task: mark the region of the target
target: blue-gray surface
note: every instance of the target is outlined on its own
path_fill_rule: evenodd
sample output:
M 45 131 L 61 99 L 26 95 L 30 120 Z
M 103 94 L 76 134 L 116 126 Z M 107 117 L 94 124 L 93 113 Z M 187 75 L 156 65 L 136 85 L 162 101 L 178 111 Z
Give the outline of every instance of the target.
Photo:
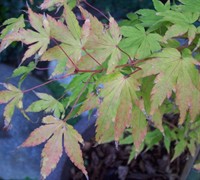
M 40 167 L 41 153 L 43 145 L 31 148 L 17 148 L 29 135 L 31 131 L 40 126 L 42 117 L 45 115 L 41 113 L 30 113 L 28 114 L 32 122 L 31 122 L 24 118 L 20 111 L 16 109 L 14 115 L 12 119 L 12 125 L 10 129 L 6 131 L 2 129 L 3 127 L 3 110 L 6 105 L 0 105 L 0 178 L 5 179 L 23 179 L 27 177 L 33 179 L 35 178 L 40 179 Z M 12 74 L 13 68 L 0 63 L 0 82 L 5 82 L 8 77 Z M 27 89 L 42 83 L 33 77 L 29 76 L 23 84 L 22 89 Z M 49 178 L 51 180 L 57 179 L 61 179 L 62 168 L 65 161 L 63 157 L 59 164 L 58 168 L 53 172 Z M 24 104 L 24 108 L 28 107 L 31 103 L 37 99 L 33 92 L 29 92 L 31 93 L 26 93 L 23 99 Z M 43 92 L 50 93 L 48 89 L 43 87 L 36 90 L 39 92 Z M 10 79 L 9 83 L 17 85 L 18 79 Z M 0 85 L 0 90 L 2 90 L 4 86 Z
M 194 169 L 193 168 L 190 172 L 189 177 L 188 175 L 187 180 L 200 180 L 200 171 L 198 171 Z

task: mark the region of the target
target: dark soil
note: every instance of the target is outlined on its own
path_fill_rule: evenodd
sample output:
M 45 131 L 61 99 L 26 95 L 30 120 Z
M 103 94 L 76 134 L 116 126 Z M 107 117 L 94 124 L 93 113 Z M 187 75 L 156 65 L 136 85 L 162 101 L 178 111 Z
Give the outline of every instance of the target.
M 186 152 L 184 153 L 178 158 L 172 162 L 170 162 L 171 157 L 166 151 L 162 144 L 155 146 L 150 150 L 141 153 L 137 158 L 132 160 L 130 164 L 127 164 L 131 149 L 131 145 L 127 145 L 119 146 L 119 150 L 116 150 L 115 143 L 113 142 L 107 144 L 99 145 L 95 147 L 95 143 L 94 140 L 85 143 L 83 150 L 83 154 L 90 180 L 180 180 L 180 175 L 183 169 L 189 154 Z M 71 178 L 69 179 L 76 180 L 84 180 L 85 178 L 83 174 L 75 167 L 71 167 Z

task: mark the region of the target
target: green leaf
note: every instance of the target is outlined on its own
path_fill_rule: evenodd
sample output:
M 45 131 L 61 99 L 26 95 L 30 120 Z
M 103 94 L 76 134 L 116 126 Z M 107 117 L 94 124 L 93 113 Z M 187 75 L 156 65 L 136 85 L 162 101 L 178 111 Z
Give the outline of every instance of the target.
M 79 111 L 78 110 L 78 114 L 81 114 L 86 111 L 92 110 L 98 107 L 99 107 L 100 101 L 99 97 L 95 94 L 93 93 L 89 93 L 86 98 L 86 99 L 83 103 Z
M 7 90 L 0 91 L 0 104 L 8 103 L 7 104 L 5 107 L 3 115 L 4 115 L 5 119 L 4 123 L 5 123 L 6 126 L 10 124 L 11 120 L 12 117 L 14 113 L 15 107 L 17 107 L 21 109 L 23 106 L 22 100 L 23 96 L 23 92 L 19 89 L 18 89 L 11 84 L 3 84 L 4 86 Z
M 169 30 L 165 33 L 165 37 L 163 37 L 167 40 L 173 37 L 181 36 L 185 34 L 186 33 L 188 33 L 189 45 L 193 41 L 196 35 L 197 31 L 197 29 L 193 23 L 198 20 L 199 16 L 199 13 L 191 13 L 187 12 L 183 13 L 176 11 L 168 10 L 168 11 L 156 13 L 160 16 L 164 16 L 163 17 L 162 21 L 168 21 L 174 24 L 167 29 Z
M 138 153 L 139 153 L 143 142 L 146 136 L 147 132 L 147 124 L 146 117 L 142 111 L 141 110 L 141 109 L 136 106 L 135 105 L 132 115 L 132 119 L 131 123 L 132 129 L 132 133 L 135 147 L 135 151 Z M 139 106 L 140 106 L 142 105 L 140 104 L 144 102 L 139 102 L 140 103 Z
M 25 80 L 29 73 L 35 69 L 36 65 L 34 62 L 32 62 L 27 65 L 29 66 L 21 66 L 14 70 L 12 76 L 13 77 L 21 76 L 20 79 L 19 84 L 19 88 L 24 80 Z
M 87 11 L 80 7 L 80 9 L 82 13 L 84 18 L 89 18 L 91 23 L 91 34 L 89 39 L 87 43 L 86 44 L 85 48 L 93 51 L 89 54 L 92 56 L 101 64 L 107 60 L 108 62 L 108 66 L 107 73 L 111 73 L 118 64 L 120 59 L 121 59 L 121 53 L 119 49 L 117 47 L 119 43 L 121 40 L 121 35 L 120 30 L 116 21 L 111 17 L 110 16 L 109 23 L 109 28 L 105 29 L 102 23 L 97 20 L 97 18 L 96 18 L 89 13 Z
M 60 117 L 61 115 L 64 116 L 65 110 L 64 106 L 57 100 L 55 99 L 51 96 L 47 94 L 43 93 L 35 93 L 40 99 L 40 100 L 33 102 L 26 110 L 26 112 L 39 112 L 44 110 L 46 113 L 51 112 L 53 112 L 55 117 L 61 118 Z
M 56 118 L 52 116 L 45 116 L 42 121 L 45 124 L 34 130 L 21 146 L 22 147 L 30 147 L 38 145 L 46 141 L 47 141 L 42 151 L 41 172 L 42 178 L 46 179 L 55 168 L 57 165 L 62 155 L 63 151 L 63 135 L 64 137 L 64 148 L 71 161 L 87 176 L 87 172 L 85 169 L 79 143 L 83 143 L 83 140 L 81 136 L 72 126 L 68 125 L 63 121 Z
M 150 131 L 148 132 L 145 138 L 145 144 L 146 144 L 148 149 L 150 149 L 155 145 L 159 143 L 162 139 L 163 137 L 161 132 L 157 129 L 156 130 Z
M 133 136 L 131 135 L 126 136 L 128 137 L 124 137 L 120 139 L 119 144 L 122 145 L 133 144 Z
M 11 33 L 16 32 L 21 28 L 24 28 L 25 27 L 24 20 L 24 16 L 22 15 L 21 14 L 19 18 L 11 18 L 5 21 L 4 20 L 3 26 L 7 26 L 1 31 L 1 34 L 0 39 L 2 39 L 7 35 Z
M 72 35 L 73 35 L 74 39 L 79 40 L 80 40 L 81 36 L 81 29 L 75 15 L 69 7 L 70 6 L 66 5 L 64 7 L 64 14 L 65 20 L 67 24 L 67 26 Z
M 191 155 L 191 156 L 195 157 L 197 147 L 195 142 L 196 141 L 191 139 L 189 143 L 187 143 L 187 146 Z
M 125 38 L 125 39 L 122 40 L 121 45 L 131 56 L 137 59 L 141 59 L 145 58 L 149 56 L 153 53 L 158 51 L 161 49 L 160 42 L 162 41 L 162 37 L 159 34 L 155 33 L 147 33 L 144 28 L 144 27 L 137 25 L 139 26 L 134 27 L 130 27 L 126 26 L 121 27 L 121 31 Z
M 45 52 L 47 48 L 50 41 L 50 30 L 49 23 L 45 15 L 43 16 L 35 13 L 29 8 L 28 10 L 29 18 L 31 26 L 35 29 L 35 31 L 28 29 L 30 30 L 21 29 L 17 32 L 13 33 L 9 36 L 3 39 L 2 44 L 8 40 L 15 41 L 20 41 L 26 44 L 27 45 L 29 45 L 28 50 L 26 51 L 22 60 L 22 62 L 26 59 L 37 53 L 39 57 Z
M 158 0 L 153 0 L 154 8 L 155 6 L 156 11 L 161 12 L 165 11 L 170 9 L 170 0 L 169 0 L 164 4 Z
M 177 143 L 175 147 L 175 151 L 172 160 L 171 158 L 171 163 L 173 161 L 184 152 L 187 144 L 188 143 L 184 140 L 182 140 L 178 142 Z
M 134 13 L 129 13 L 125 16 L 127 16 L 128 20 L 126 19 L 119 21 L 118 25 L 119 23 L 119 26 L 133 26 L 140 23 L 139 18 L 138 20 L 138 15 Z
M 168 126 L 164 126 L 164 144 L 166 149 L 169 154 L 170 152 L 171 138 L 171 133 L 172 129 L 171 131 Z
M 130 125 L 131 116 L 132 112 L 132 109 L 134 105 L 134 102 L 137 98 L 136 92 L 138 89 L 139 84 L 138 84 L 137 80 L 133 77 L 126 77 L 120 73 L 114 73 L 116 74 L 111 74 L 106 77 L 107 78 L 103 78 L 102 83 L 100 79 L 101 84 L 103 84 L 103 88 L 100 92 L 100 97 L 103 98 L 103 102 L 100 105 L 98 112 L 99 116 L 96 123 L 97 127 L 96 134 L 96 140 L 99 142 L 103 142 L 107 141 L 106 137 L 110 137 L 115 136 L 115 140 L 118 141 L 123 132 L 126 127 Z M 126 104 L 124 99 L 128 100 L 127 101 Z M 111 77 L 110 79 L 108 78 Z
M 200 2 L 199 0 L 191 0 L 193 1 L 189 0 L 178 0 L 185 5 L 182 6 L 182 8 L 184 11 L 193 12 L 198 12 L 199 14 L 199 10 Z
M 199 97 L 200 93 L 199 89 L 197 89 L 199 86 L 199 73 L 195 66 L 197 62 L 192 56 L 188 57 L 182 57 L 178 50 L 171 48 L 166 48 L 161 52 L 154 55 L 154 58 L 147 60 L 144 64 L 140 66 L 144 72 L 143 77 L 153 75 L 157 75 L 155 80 L 155 84 L 152 90 L 151 105 L 151 114 L 154 114 L 157 109 L 161 106 L 166 97 L 170 97 L 173 90 L 176 94 L 176 104 L 178 105 L 180 112 L 180 119 L 179 123 L 181 124 L 184 122 L 188 109 L 193 121 L 200 111 L 199 106 L 200 101 Z
M 156 29 L 160 28 L 161 22 L 160 20 L 162 19 L 161 17 L 156 15 L 156 11 L 155 10 L 147 9 L 141 9 L 136 12 L 139 16 L 140 14 L 139 18 L 142 23 L 140 24 L 143 25 L 145 27 L 151 27 L 153 29 L 155 28 Z
M 142 96 L 144 100 L 144 105 L 147 116 L 150 112 L 151 106 L 151 100 L 150 102 L 151 96 L 151 92 L 154 85 L 154 82 L 155 76 L 149 76 L 142 79 L 142 81 L 141 91 L 139 92 L 141 92 L 141 96 Z
M 24 18 L 24 16 L 22 15 L 18 18 L 12 18 L 7 20 L 2 24 L 5 26 L 6 26 L 1 32 L 0 38 L 2 41 L 0 47 L 0 52 L 7 48 L 12 42 L 12 40 L 6 40 L 10 35 L 19 31 L 20 29 L 25 27 Z

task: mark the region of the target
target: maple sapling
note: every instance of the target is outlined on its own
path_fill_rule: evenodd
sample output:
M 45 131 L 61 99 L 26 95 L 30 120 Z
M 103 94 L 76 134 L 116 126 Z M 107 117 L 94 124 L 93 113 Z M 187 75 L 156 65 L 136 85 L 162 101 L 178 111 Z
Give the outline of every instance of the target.
M 45 0 L 40 7 L 42 11 L 53 7 L 60 8 L 61 14 L 60 18 L 54 18 L 47 14 L 34 13 L 28 6 L 28 18 L 30 25 L 26 27 L 23 14 L 19 18 L 9 19 L 3 23 L 4 27 L 1 38 L 0 52 L 7 48 L 13 41 L 18 41 L 28 46 L 21 63 L 34 56 L 38 58 L 27 66 L 21 66 L 14 72 L 14 76 L 21 76 L 18 87 L 4 83 L 5 90 L 0 91 L 0 104 L 7 104 L 4 110 L 5 125 L 11 124 L 14 109 L 23 107 L 23 94 L 34 90 L 36 95 L 39 99 L 26 108 L 26 112 L 35 112 L 44 111 L 51 114 L 42 119 L 43 125 L 33 131 L 21 147 L 29 147 L 45 143 L 42 155 L 41 175 L 45 179 L 55 168 L 60 159 L 64 149 L 70 159 L 88 178 L 88 174 L 85 167 L 80 144 L 84 142 L 81 136 L 68 122 L 72 118 L 76 117 L 86 111 L 90 113 L 97 108 L 96 132 L 95 136 L 97 143 L 106 143 L 114 140 L 117 144 L 133 144 L 129 162 L 141 152 L 163 141 L 167 151 L 170 152 L 171 142 L 176 142 L 172 162 L 187 148 L 192 155 L 200 142 L 199 126 L 200 120 L 200 75 L 198 69 L 200 65 L 199 58 L 200 36 L 200 27 L 196 25 L 200 18 L 200 0 L 178 0 L 179 4 L 170 3 L 170 0 L 164 4 L 157 0 L 153 0 L 154 9 L 142 9 L 134 13 L 129 14 L 129 20 L 118 22 L 111 16 L 109 18 L 93 7 L 99 13 L 109 22 L 105 25 L 80 5 L 83 4 L 92 7 L 86 0 L 80 1 L 77 5 L 82 17 L 81 27 L 69 1 L 57 0 L 53 1 Z M 57 60 L 57 64 L 53 71 L 52 76 L 58 75 L 57 79 L 53 78 L 41 85 L 21 91 L 20 85 L 26 77 L 37 65 L 37 61 L 52 61 Z M 63 86 L 67 92 L 71 92 L 70 96 L 63 95 L 57 99 L 46 93 L 37 92 L 37 88 L 73 74 L 73 78 L 67 85 Z M 162 118 L 167 114 L 179 114 L 178 126 Z M 179 43 L 180 38 L 187 39 L 187 43 L 183 46 Z M 152 134 L 157 134 L 153 142 L 150 138 Z

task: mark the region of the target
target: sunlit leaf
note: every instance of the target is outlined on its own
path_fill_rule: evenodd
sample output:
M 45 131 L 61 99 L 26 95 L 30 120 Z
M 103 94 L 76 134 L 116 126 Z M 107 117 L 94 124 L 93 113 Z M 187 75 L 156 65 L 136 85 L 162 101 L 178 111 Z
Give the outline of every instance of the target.
M 124 48 L 126 48 L 126 51 L 133 57 L 140 59 L 147 57 L 153 53 L 158 51 L 161 49 L 160 42 L 162 41 L 162 37 L 159 34 L 155 33 L 147 33 L 143 27 L 138 25 L 139 26 L 133 27 L 129 27 L 127 26 L 121 27 L 121 31 L 122 33 L 125 37 L 126 38 L 122 40 L 121 45 Z
M 21 146 L 22 147 L 30 147 L 38 145 L 46 141 L 47 141 L 42 151 L 42 157 L 41 174 L 44 179 L 49 176 L 52 171 L 54 170 L 58 163 L 62 155 L 63 151 L 63 135 L 64 137 L 64 145 L 65 151 L 69 157 L 72 162 L 87 176 L 87 171 L 86 171 L 83 163 L 82 154 L 79 143 L 83 143 L 83 140 L 81 136 L 71 125 L 67 125 L 64 121 L 59 120 L 52 116 L 47 116 L 42 119 L 44 120 L 43 121 L 44 125 L 41 126 L 33 131 L 30 135 Z
M 144 74 L 142 75 L 145 77 L 151 75 L 157 75 L 155 81 L 155 86 L 153 87 L 151 101 L 152 101 L 151 106 L 151 114 L 154 114 L 160 105 L 161 106 L 166 97 L 170 97 L 173 90 L 176 94 L 176 104 L 178 105 L 180 112 L 180 119 L 179 123 L 181 124 L 184 122 L 186 114 L 188 110 L 193 120 L 200 112 L 199 106 L 196 105 L 200 103 L 199 96 L 199 84 L 198 80 L 194 80 L 199 78 L 199 73 L 195 66 L 195 61 L 192 56 L 188 57 L 182 57 L 180 53 L 176 49 L 169 48 L 162 50 L 162 52 L 155 54 L 155 58 L 148 60 L 144 64 L 140 66 L 143 70 Z
M 49 112 L 53 112 L 54 116 L 60 118 L 62 114 L 66 113 L 65 112 L 65 109 L 63 105 L 57 100 L 50 95 L 43 93 L 34 93 L 41 99 L 39 100 L 34 102 L 25 110 L 28 112 L 37 112 L 44 111 L 48 113 Z
M 23 93 L 22 91 L 11 84 L 4 84 L 4 86 L 7 90 L 0 91 L 0 104 L 2 104 L 6 103 L 7 105 L 5 107 L 3 115 L 4 115 L 5 119 L 4 123 L 6 124 L 4 125 L 9 125 L 11 121 L 11 119 L 14 113 L 15 107 L 22 108 L 23 108 L 22 97 L 23 99 Z

